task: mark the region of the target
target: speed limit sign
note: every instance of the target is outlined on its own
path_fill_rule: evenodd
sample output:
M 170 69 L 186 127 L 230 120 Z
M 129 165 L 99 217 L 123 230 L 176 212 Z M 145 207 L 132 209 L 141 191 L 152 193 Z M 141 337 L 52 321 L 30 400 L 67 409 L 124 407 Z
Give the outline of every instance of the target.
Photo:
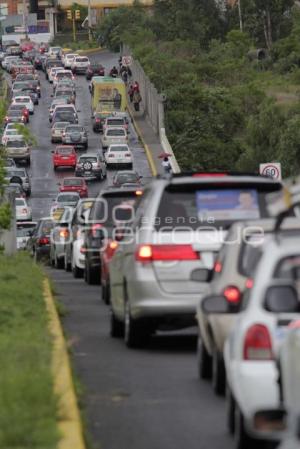
M 123 56 L 122 59 L 122 65 L 125 66 L 130 66 L 132 63 L 132 57 L 130 56 Z
M 279 180 L 283 179 L 282 178 L 281 171 L 281 163 L 263 163 L 265 164 L 260 164 L 260 168 L 259 170 L 261 175 L 267 176 L 274 179 Z

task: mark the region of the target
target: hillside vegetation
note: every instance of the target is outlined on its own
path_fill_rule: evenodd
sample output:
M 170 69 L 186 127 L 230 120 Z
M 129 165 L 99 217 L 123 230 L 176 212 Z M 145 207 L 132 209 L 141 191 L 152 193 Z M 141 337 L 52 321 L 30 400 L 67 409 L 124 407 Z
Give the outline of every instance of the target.
M 284 176 L 299 174 L 300 162 L 300 10 L 292 0 L 241 0 L 243 32 L 241 31 L 237 7 L 227 10 L 217 7 L 215 0 L 156 0 L 153 8 L 149 11 L 137 3 L 133 8 L 120 8 L 105 18 L 99 31 L 101 43 L 117 51 L 122 43 L 128 44 L 150 78 L 161 93 L 165 93 L 167 98 L 165 106 L 167 134 L 182 169 L 230 169 L 257 170 L 260 162 L 279 161 L 283 164 Z M 249 52 L 259 48 L 266 48 L 269 56 L 263 62 L 249 56 Z

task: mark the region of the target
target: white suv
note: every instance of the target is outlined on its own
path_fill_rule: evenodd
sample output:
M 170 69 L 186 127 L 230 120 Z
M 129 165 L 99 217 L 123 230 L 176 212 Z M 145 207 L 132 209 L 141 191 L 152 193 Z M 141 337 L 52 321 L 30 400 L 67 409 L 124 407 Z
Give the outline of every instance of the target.
M 86 71 L 90 64 L 89 58 L 85 56 L 77 56 L 72 60 L 71 64 L 71 68 L 72 72 L 76 74 L 79 73 L 86 73 Z

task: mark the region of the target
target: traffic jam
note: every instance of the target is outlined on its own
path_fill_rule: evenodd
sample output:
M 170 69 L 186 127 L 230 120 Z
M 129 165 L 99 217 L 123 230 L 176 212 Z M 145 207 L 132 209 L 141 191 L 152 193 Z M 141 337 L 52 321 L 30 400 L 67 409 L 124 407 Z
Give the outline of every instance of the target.
M 2 145 L 5 152 L 6 190 L 15 194 L 18 250 L 28 250 L 36 262 L 50 265 L 50 272 L 66 271 L 69 280 L 84 282 L 88 288 L 96 290 L 99 301 L 107 306 L 109 334 L 112 339 L 124 339 L 124 351 L 148 351 L 152 340 L 165 333 L 178 336 L 182 330 L 192 329 L 198 340 L 193 357 L 199 381 L 227 403 L 224 425 L 232 436 L 232 448 L 244 449 L 261 447 L 299 448 L 299 419 L 296 401 L 300 386 L 299 376 L 300 312 L 299 293 L 300 265 L 298 203 L 296 186 L 289 188 L 281 180 L 255 173 L 215 172 L 194 172 L 174 174 L 167 170 L 155 178 L 151 176 L 145 153 L 140 143 L 128 111 L 128 84 L 119 75 L 109 76 L 118 56 L 105 60 L 101 52 L 92 58 L 60 48 L 41 46 L 21 49 L 13 54 L 0 54 L 11 88 L 11 97 L 3 124 Z

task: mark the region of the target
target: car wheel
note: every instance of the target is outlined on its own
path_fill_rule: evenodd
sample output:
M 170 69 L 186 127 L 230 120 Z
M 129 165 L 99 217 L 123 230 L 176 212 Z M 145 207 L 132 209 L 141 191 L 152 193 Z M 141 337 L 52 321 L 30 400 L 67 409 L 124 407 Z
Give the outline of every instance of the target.
M 106 283 L 102 284 L 101 293 L 103 302 L 107 305 L 111 304 L 110 303 L 110 285 Z
M 234 435 L 235 431 L 235 402 L 232 394 L 228 386 L 227 387 L 226 398 L 227 418 L 227 426 L 228 430 L 231 435 Z
M 73 254 L 72 256 L 72 262 L 71 267 L 72 273 L 74 278 L 81 278 L 83 275 L 83 270 L 77 266 L 76 266 Z
M 67 254 L 65 254 L 64 261 L 64 267 L 65 271 L 69 272 L 70 270 L 71 272 L 71 263 L 72 262 L 68 261 L 67 256 Z
M 224 395 L 225 393 L 226 381 L 226 375 L 224 361 L 222 356 L 216 348 L 213 349 L 212 366 L 212 383 L 214 392 L 218 395 Z
M 197 352 L 198 368 L 199 378 L 202 379 L 211 379 L 212 373 L 212 359 L 210 355 L 209 355 L 201 338 L 199 334 L 198 341 Z
M 27 166 L 30 166 L 31 165 L 31 161 L 32 160 L 28 159 L 27 159 L 26 163 L 27 161 Z
M 60 258 L 57 257 L 56 253 L 55 251 L 54 258 L 54 267 L 57 269 L 62 269 L 64 266 L 64 259 Z
M 86 143 L 84 147 L 86 151 L 88 148 L 88 143 Z
M 251 438 L 248 434 L 245 428 L 244 422 L 244 418 L 242 413 L 236 405 L 235 410 L 235 420 L 234 424 L 235 430 L 234 437 L 235 435 L 235 448 L 238 449 L 253 449 L 253 447 L 257 447 L 258 440 Z
M 123 338 L 124 336 L 124 323 L 123 323 L 115 317 L 115 316 L 112 309 L 110 311 L 110 336 L 113 338 Z
M 100 284 L 100 275 L 99 270 L 91 269 L 89 263 L 86 263 L 85 267 L 85 271 L 86 279 L 87 284 L 92 285 L 96 285 Z
M 127 300 L 125 303 L 125 327 L 124 338 L 126 346 L 130 348 L 139 348 L 144 346 L 147 337 L 147 333 L 145 327 L 143 327 L 141 321 L 132 319 L 130 309 L 129 301 Z

